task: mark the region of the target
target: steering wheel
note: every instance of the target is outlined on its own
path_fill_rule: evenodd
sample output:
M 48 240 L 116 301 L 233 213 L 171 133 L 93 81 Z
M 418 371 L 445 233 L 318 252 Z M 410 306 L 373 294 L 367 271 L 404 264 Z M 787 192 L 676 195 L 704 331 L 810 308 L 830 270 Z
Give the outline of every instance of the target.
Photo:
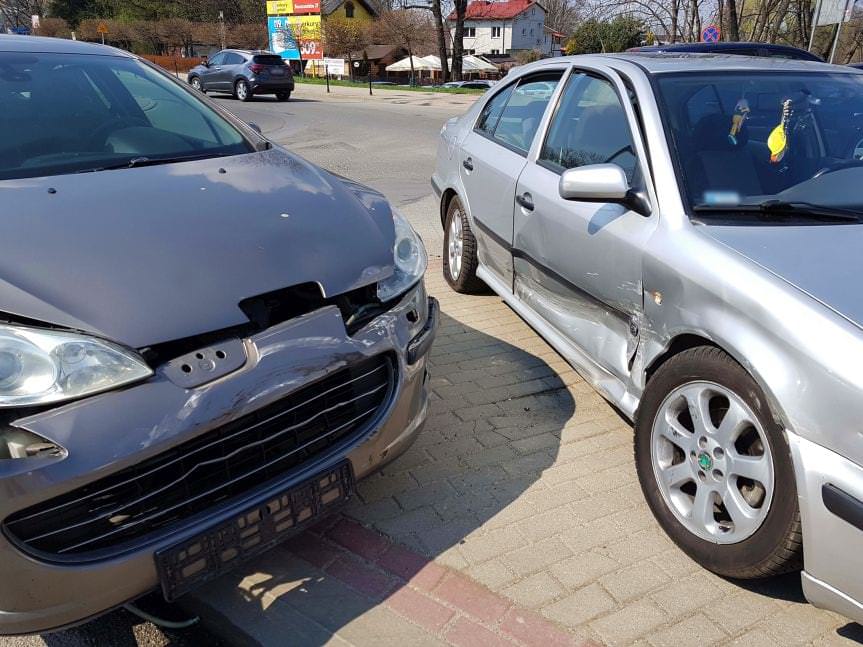
M 859 167 L 863 166 L 863 160 L 852 159 L 834 163 L 824 167 L 817 171 L 811 178 L 814 179 L 843 169 Z
M 113 131 L 128 127 L 141 126 L 148 127 L 149 123 L 141 117 L 127 116 L 125 117 L 114 117 L 98 126 L 91 134 L 88 139 L 88 145 L 95 150 L 102 150 L 108 137 Z

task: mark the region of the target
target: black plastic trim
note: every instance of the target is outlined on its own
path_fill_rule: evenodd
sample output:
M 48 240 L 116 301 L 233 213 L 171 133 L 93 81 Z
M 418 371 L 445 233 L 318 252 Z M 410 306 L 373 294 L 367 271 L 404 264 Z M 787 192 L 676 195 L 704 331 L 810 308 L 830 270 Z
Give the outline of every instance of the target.
M 828 511 L 855 527 L 859 530 L 863 531 L 863 503 L 855 497 L 834 485 L 826 482 L 822 487 L 822 499 L 824 504 Z
M 410 366 L 414 364 L 429 351 L 434 340 L 436 330 L 439 323 L 439 305 L 437 299 L 433 297 L 429 297 L 428 302 L 428 314 L 425 326 L 411 341 L 408 345 L 407 350 L 407 362 Z

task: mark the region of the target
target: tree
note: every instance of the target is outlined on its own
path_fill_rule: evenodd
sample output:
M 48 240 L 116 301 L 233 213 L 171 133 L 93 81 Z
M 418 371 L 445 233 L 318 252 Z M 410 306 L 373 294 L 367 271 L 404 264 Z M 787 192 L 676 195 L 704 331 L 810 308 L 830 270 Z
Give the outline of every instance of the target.
M 457 81 L 462 79 L 463 44 L 464 32 L 464 24 L 467 11 L 468 0 L 454 0 L 455 25 L 453 37 L 452 50 L 452 79 Z
M 47 5 L 47 0 L 0 0 L 0 23 L 12 28 L 18 28 L 23 27 L 30 28 L 31 24 L 31 16 L 36 15 L 44 16 Z
M 369 31 L 368 26 L 365 22 L 340 16 L 331 16 L 323 23 L 323 42 L 325 50 L 328 56 L 340 56 L 348 59 L 349 74 L 353 79 L 353 58 L 355 53 L 360 52 L 370 43 Z
M 410 58 L 411 74 L 411 82 L 415 80 L 415 72 L 413 62 L 413 57 L 423 51 L 431 50 L 435 41 L 435 31 L 434 26 L 425 13 L 421 11 L 412 9 L 400 9 L 389 11 L 383 11 L 380 15 L 373 28 L 374 34 L 380 41 L 401 47 L 407 51 Z
M 565 49 L 567 54 L 606 53 L 624 51 L 629 48 L 640 45 L 645 31 L 644 24 L 638 19 L 622 15 L 610 20 L 590 19 L 580 24 L 566 44 Z

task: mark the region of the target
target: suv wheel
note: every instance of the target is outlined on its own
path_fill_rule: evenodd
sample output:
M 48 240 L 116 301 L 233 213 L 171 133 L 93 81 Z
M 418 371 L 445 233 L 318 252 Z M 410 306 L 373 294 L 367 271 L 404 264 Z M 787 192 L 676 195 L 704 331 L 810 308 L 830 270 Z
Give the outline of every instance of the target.
M 651 510 L 667 534 L 700 565 L 723 576 L 748 579 L 766 577 L 801 568 L 802 554 L 801 528 L 793 466 L 787 440 L 771 414 L 760 387 L 740 365 L 718 348 L 703 346 L 684 351 L 661 366 L 648 383 L 636 417 L 635 460 L 641 486 Z
M 196 90 L 205 93 L 205 90 L 201 81 L 199 77 L 193 77 L 190 81 L 190 85 Z
M 277 92 L 276 95 L 277 100 L 281 102 L 285 102 L 289 100 L 291 95 L 291 91 L 280 91 L 282 92 Z
M 449 204 L 445 221 L 443 260 L 443 273 L 446 280 L 453 290 L 460 293 L 473 294 L 485 291 L 485 284 L 475 275 L 479 263 L 477 255 L 477 244 L 462 205 L 458 197 L 454 197 Z
M 234 89 L 234 96 L 241 101 L 246 102 L 251 100 L 253 95 L 247 81 L 243 79 L 239 79 L 235 84 Z

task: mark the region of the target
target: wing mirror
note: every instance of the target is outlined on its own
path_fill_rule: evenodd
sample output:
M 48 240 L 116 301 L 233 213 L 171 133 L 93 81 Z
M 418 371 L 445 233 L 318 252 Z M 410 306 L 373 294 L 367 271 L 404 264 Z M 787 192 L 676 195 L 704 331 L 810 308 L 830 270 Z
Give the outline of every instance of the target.
M 642 192 L 632 189 L 622 168 L 615 164 L 594 164 L 564 170 L 559 182 L 559 194 L 563 199 L 576 201 L 610 203 L 621 204 L 646 217 L 650 216 L 650 205 Z
M 204 57 L 201 61 L 201 65 L 202 65 L 205 67 L 210 67 L 209 59 L 206 57 Z

